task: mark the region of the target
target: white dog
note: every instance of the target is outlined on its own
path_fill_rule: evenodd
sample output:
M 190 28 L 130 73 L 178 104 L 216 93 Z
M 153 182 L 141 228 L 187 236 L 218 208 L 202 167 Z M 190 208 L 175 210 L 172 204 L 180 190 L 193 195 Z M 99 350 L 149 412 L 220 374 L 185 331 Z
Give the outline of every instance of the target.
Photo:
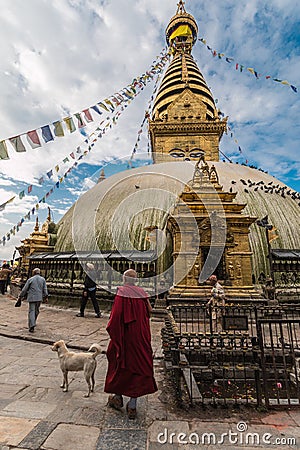
M 60 364 L 60 367 L 63 373 L 63 382 L 61 386 L 64 392 L 68 392 L 68 371 L 84 371 L 84 375 L 88 386 L 88 394 L 84 396 L 89 398 L 90 392 L 94 392 L 95 381 L 94 376 L 97 365 L 96 356 L 101 353 L 101 348 L 97 343 L 92 344 L 88 351 L 89 352 L 81 352 L 77 353 L 69 351 L 66 346 L 64 341 L 62 340 L 53 343 L 52 350 L 57 352 Z

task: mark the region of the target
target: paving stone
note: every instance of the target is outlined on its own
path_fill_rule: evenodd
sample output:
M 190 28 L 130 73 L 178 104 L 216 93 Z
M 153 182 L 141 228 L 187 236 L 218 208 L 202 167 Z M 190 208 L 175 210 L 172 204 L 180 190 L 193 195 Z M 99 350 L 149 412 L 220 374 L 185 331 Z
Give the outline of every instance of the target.
M 147 401 L 146 397 L 142 397 L 138 399 L 137 404 L 137 418 L 134 420 L 129 420 L 126 411 L 126 403 L 130 400 L 126 397 L 123 397 L 124 401 L 124 406 L 120 412 L 108 406 L 105 407 L 105 411 L 106 411 L 103 424 L 104 429 L 108 428 L 125 429 L 141 429 L 146 427 L 146 409 Z
M 24 384 L 19 385 L 11 384 L 0 384 L 0 395 L 1 399 L 11 398 L 15 396 L 26 389 L 28 385 Z
M 127 430 L 111 429 L 103 432 L 100 436 L 97 443 L 96 450 L 132 450 L 146 450 L 147 446 L 147 435 L 146 431 L 140 430 Z
M 86 450 L 95 449 L 98 440 L 99 434 L 99 429 L 95 427 L 88 426 L 84 426 L 69 424 L 59 424 L 53 431 L 43 444 L 42 448 L 46 450 Z M 111 450 L 117 448 L 119 447 L 111 447 Z
M 62 390 L 60 389 L 55 389 L 47 387 L 33 386 L 29 386 L 29 387 L 23 390 L 22 392 L 18 393 L 17 397 L 21 400 L 42 401 L 42 402 L 57 403 L 62 400 L 61 399 L 62 395 Z
M 148 450 L 178 450 L 179 448 L 177 445 L 173 444 L 164 444 L 164 445 L 157 443 L 153 442 L 149 442 L 147 449 Z M 185 447 L 186 449 L 186 446 Z
M 57 406 L 56 404 L 52 403 L 46 403 L 25 401 L 17 400 L 18 401 L 12 402 L 8 405 L 2 410 L 1 414 L 5 416 L 22 417 L 33 419 L 43 419 L 47 417 Z
M 55 423 L 44 421 L 40 421 L 33 429 L 20 443 L 20 447 L 24 448 L 28 447 L 32 450 L 39 450 L 41 447 L 43 443 L 54 429 L 56 428 L 57 424 Z
M 37 420 L 19 418 L 17 417 L 8 417 L 0 416 L 0 445 L 16 446 L 24 439 L 26 435 L 30 433 L 33 428 L 38 424 Z
M 260 420 L 264 424 L 276 425 L 283 426 L 295 426 L 296 424 L 293 418 L 293 416 L 289 415 L 288 412 L 284 411 L 277 411 L 279 412 L 274 412 L 265 417 Z
M 0 411 L 4 409 L 6 407 L 12 402 L 13 402 L 13 399 L 0 399 Z
M 62 400 L 59 404 L 56 404 L 54 409 L 50 413 L 47 417 L 48 422 L 49 421 L 58 423 L 62 422 L 67 423 L 76 423 L 79 419 L 83 406 L 71 403 L 68 401 L 72 398 L 70 393 L 66 393 L 65 399 L 64 403 Z
M 289 411 L 289 413 L 290 417 L 294 420 L 298 427 L 300 427 L 300 410 L 293 410 Z

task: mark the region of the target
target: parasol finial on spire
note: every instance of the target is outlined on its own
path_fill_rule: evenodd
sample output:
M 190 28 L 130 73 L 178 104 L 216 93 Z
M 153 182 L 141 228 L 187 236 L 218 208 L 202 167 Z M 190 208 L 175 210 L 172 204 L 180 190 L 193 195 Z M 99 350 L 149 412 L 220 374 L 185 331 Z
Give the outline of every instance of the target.
M 178 5 L 177 14 L 181 13 L 180 14 L 186 13 L 184 5 L 185 5 L 185 2 L 182 0 L 180 0 L 178 4 L 177 3 L 177 7 Z

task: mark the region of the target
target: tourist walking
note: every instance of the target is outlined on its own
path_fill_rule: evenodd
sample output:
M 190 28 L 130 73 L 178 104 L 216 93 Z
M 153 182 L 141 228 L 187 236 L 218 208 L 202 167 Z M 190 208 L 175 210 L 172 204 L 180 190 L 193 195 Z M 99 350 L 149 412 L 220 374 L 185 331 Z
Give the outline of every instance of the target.
M 40 275 L 40 269 L 36 267 L 33 271 L 33 276 L 27 280 L 18 298 L 22 301 L 22 300 L 27 297 L 28 307 L 28 322 L 29 332 L 34 332 L 34 330 L 39 312 L 40 306 L 43 301 L 46 303 L 48 302 L 48 293 L 45 278 Z
M 84 317 L 84 314 L 88 299 L 90 298 L 92 302 L 95 312 L 95 317 L 100 318 L 101 316 L 99 305 L 96 298 L 96 273 L 95 268 L 93 263 L 87 263 L 87 267 L 84 282 L 84 287 L 81 299 L 80 311 L 77 315 L 77 317 Z
M 111 394 L 108 400 L 108 405 L 113 408 L 120 410 L 123 406 L 123 395 L 130 397 L 130 399 L 126 406 L 127 414 L 130 419 L 136 419 L 136 413 L 137 398 L 157 391 L 157 386 L 154 378 L 153 365 L 153 354 L 151 344 L 151 337 L 149 317 L 152 309 L 146 292 L 141 288 L 135 285 L 137 274 L 132 268 L 123 273 L 123 279 L 124 285 L 118 288 L 107 327 L 110 339 L 107 351 L 108 367 L 105 384 L 104 391 Z
M 216 275 L 211 275 L 208 279 L 208 283 L 212 286 L 211 293 L 211 297 L 206 306 L 209 307 L 211 306 L 211 314 L 212 318 L 215 322 L 215 331 L 218 332 L 218 325 L 220 325 L 222 331 L 222 318 L 225 305 L 225 295 L 224 290 L 220 283 L 219 283 Z
M 11 273 L 11 271 L 8 264 L 4 263 L 6 264 L 3 264 L 1 269 L 0 272 L 0 292 L 3 296 L 4 295 L 7 289 L 7 285 L 8 285 Z

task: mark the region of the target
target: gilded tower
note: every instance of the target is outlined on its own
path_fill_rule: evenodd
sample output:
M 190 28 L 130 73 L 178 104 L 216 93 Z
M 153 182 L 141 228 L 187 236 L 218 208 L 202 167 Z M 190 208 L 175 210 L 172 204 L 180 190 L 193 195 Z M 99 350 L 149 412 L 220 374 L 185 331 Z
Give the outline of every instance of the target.
M 184 2 L 180 0 L 176 14 L 171 19 L 166 31 L 166 39 L 172 56 L 172 60 L 161 83 L 153 108 L 152 118 L 149 122 L 149 127 L 154 163 L 188 160 L 198 160 L 200 155 L 204 153 L 206 160 L 219 161 L 219 142 L 226 128 L 227 119 L 221 120 L 210 90 L 191 53 L 193 46 L 197 39 L 198 28 L 194 17 L 185 11 Z

